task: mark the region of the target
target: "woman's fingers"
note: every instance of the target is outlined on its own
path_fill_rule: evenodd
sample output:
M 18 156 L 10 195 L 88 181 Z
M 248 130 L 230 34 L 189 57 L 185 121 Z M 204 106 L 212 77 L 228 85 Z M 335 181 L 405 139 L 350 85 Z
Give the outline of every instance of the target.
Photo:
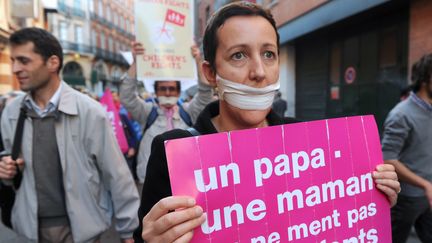
M 203 223 L 204 223 L 206 217 L 203 213 L 201 216 L 184 222 L 175 226 L 164 232 L 161 242 L 188 242 L 192 239 L 193 235 L 193 230 L 198 227 Z
M 397 174 L 393 165 L 389 164 L 382 164 L 378 166 L 377 165 L 376 171 L 373 172 L 373 177 L 377 187 L 380 190 L 387 196 L 389 201 L 390 201 L 391 206 L 395 206 L 397 199 L 397 195 L 401 190 L 400 183 L 399 183 Z
M 167 212 L 182 208 L 188 208 L 194 206 L 195 206 L 196 203 L 194 199 L 190 197 L 184 196 L 170 196 L 172 197 L 167 197 L 162 199 L 157 203 L 154 205 L 150 211 L 144 218 L 153 219 L 153 220 L 158 219 L 167 213 Z
M 389 187 L 380 184 L 376 184 L 377 188 L 383 192 L 387 197 L 389 201 L 391 206 L 394 206 L 396 204 L 397 200 L 397 192 L 393 189 Z
M 190 197 L 172 196 L 163 199 L 153 206 L 149 213 L 143 218 L 143 227 L 142 238 L 148 242 L 173 242 L 176 240 L 181 240 L 178 242 L 188 242 L 184 240 L 189 239 L 191 230 L 192 231 L 206 220 L 201 207 L 196 205 L 196 203 L 194 199 Z

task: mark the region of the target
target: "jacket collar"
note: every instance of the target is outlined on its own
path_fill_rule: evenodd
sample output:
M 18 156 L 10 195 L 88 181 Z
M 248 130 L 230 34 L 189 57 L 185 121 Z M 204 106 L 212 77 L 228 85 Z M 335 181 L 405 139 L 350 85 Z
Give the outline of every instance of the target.
M 68 85 L 63 80 L 62 82 L 62 86 L 59 103 L 58 106 L 58 110 L 66 114 L 71 115 L 78 115 L 78 111 L 76 103 L 77 96 L 74 93 L 79 91 L 76 91 Z M 21 97 L 15 98 L 17 99 L 11 102 L 19 102 L 21 107 L 25 106 L 24 101 L 25 103 L 26 97 L 30 94 L 26 94 Z M 20 109 L 15 109 L 11 110 L 11 118 L 17 119 L 19 115 Z
M 63 81 L 62 82 L 62 86 L 63 86 L 61 91 L 60 100 L 58 108 L 58 110 L 66 114 L 71 115 L 78 115 L 78 112 L 76 102 L 77 96 L 73 93 L 77 92 Z
M 218 133 L 212 122 L 211 119 L 219 114 L 219 101 L 214 101 L 207 105 L 204 110 L 200 113 L 194 126 L 194 128 L 202 134 L 207 134 Z M 280 117 L 277 113 L 271 110 L 266 117 L 269 124 L 269 126 L 286 124 L 287 123 L 291 123 L 298 122 L 298 120 L 291 118 L 284 118 Z

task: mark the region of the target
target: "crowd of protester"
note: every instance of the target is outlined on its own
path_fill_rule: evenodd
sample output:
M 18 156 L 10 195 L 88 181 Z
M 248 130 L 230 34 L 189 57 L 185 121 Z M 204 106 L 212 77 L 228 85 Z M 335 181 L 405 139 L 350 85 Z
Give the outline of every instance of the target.
M 134 62 L 122 78 L 119 90 L 106 93 L 112 101 L 115 113 L 127 143 L 127 148 L 122 151 L 116 128 L 101 103 L 101 97 L 75 90 L 62 80 L 59 74 L 63 64 L 63 52 L 59 42 L 53 35 L 43 29 L 25 28 L 14 32 L 9 39 L 13 72 L 20 84 L 21 92 L 13 92 L 1 98 L 1 130 L 2 142 L 0 168 L 1 189 L 12 188 L 13 194 L 9 226 L 20 235 L 37 242 L 100 242 L 101 235 L 113 225 L 123 242 L 189 242 L 193 236 L 193 230 L 205 221 L 203 209 L 190 197 L 172 196 L 164 146 L 166 140 L 191 136 L 190 127 L 200 135 L 299 122 L 296 118 L 285 118 L 286 102 L 279 97 L 279 37 L 274 19 L 268 10 L 250 2 L 235 2 L 222 7 L 209 20 L 203 40 L 203 58 L 197 45 L 191 46 L 191 55 L 195 60 L 198 71 L 197 92 L 186 102 L 181 100 L 181 82 L 177 80 L 155 81 L 153 97 L 141 98 L 137 92 L 137 70 Z M 415 225 L 423 242 L 432 242 L 431 230 L 432 172 L 429 165 L 431 160 L 427 139 L 431 140 L 432 60 L 429 54 L 413 66 L 414 90 L 390 113 L 385 126 L 383 148 L 386 162 L 376 168 L 374 179 L 378 189 L 388 198 L 391 206 L 396 205 L 392 212 L 395 240 L 405 241 L 410 228 Z M 145 53 L 145 47 L 140 42 L 134 42 L 132 51 L 135 59 Z M 405 215 L 410 215 L 409 224 L 403 224 Z M 398 177 L 402 180 L 402 194 L 398 197 L 401 188 Z M 255 27 L 246 30 L 246 25 Z M 278 104 L 273 103 L 276 96 Z

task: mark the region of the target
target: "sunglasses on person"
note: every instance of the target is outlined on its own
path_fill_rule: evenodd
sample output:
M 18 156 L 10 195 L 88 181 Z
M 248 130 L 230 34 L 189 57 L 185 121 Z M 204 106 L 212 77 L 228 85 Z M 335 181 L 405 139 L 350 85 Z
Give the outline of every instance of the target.
M 169 86 L 158 86 L 157 89 L 157 91 L 162 92 L 167 92 L 167 91 L 171 92 L 175 92 L 177 91 L 177 87 Z

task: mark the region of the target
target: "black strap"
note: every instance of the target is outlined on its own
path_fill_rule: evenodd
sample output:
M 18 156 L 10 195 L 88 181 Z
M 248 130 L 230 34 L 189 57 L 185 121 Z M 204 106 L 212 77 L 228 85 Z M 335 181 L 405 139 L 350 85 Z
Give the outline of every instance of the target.
M 195 128 L 191 127 L 190 127 L 186 129 L 192 136 L 197 136 L 201 135 Z
M 153 106 L 152 109 L 147 118 L 146 124 L 143 130 L 142 135 L 144 135 L 144 134 L 147 130 L 156 120 L 158 116 L 157 106 Z
M 15 132 L 15 134 L 12 147 L 11 156 L 13 160 L 19 159 L 18 158 L 20 153 L 23 134 L 24 127 L 24 123 L 26 116 L 26 112 L 23 106 L 20 110 L 20 112 Z M 19 168 L 17 164 L 16 165 L 17 169 L 17 173 L 13 179 L 13 183 L 16 190 L 19 188 L 22 180 L 22 172 Z
M 3 141 L 1 130 L 1 125 L 0 127 L 0 151 L 3 151 L 4 150 L 4 146 Z M 1 124 L 1 119 L 2 111 L 0 111 L 0 122 Z

